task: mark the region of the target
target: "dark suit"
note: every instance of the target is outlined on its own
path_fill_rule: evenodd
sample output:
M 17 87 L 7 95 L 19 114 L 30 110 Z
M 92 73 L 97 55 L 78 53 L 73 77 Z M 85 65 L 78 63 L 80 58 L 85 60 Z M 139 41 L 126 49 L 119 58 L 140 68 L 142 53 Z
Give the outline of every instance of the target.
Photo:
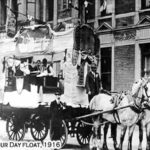
M 51 123 L 51 133 L 49 134 L 53 135 L 51 140 L 59 140 L 61 136 L 61 132 L 62 118 L 62 109 L 63 111 L 61 104 L 58 104 L 56 100 L 52 102 L 51 101 L 50 109 Z
M 95 77 L 93 73 L 93 72 L 90 71 L 87 75 L 86 78 L 86 85 L 85 86 L 87 94 L 90 92 L 92 93 L 88 95 L 89 99 L 89 103 L 93 97 L 99 93 L 101 84 L 101 81 L 98 73 L 95 73 Z

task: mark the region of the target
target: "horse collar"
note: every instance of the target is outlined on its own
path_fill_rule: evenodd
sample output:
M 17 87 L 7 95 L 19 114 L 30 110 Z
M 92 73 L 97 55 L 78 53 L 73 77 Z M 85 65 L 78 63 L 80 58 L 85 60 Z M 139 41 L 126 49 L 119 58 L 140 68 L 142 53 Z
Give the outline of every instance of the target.
M 134 102 L 131 108 L 132 110 L 139 114 L 143 111 L 142 107 L 140 106 L 134 101 Z

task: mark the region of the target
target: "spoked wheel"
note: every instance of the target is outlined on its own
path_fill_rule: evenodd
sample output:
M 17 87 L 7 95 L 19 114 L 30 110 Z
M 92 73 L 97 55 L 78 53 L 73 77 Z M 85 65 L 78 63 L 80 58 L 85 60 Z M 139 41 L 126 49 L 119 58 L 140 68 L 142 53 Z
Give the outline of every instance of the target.
M 20 122 L 19 120 L 20 119 L 14 116 L 16 115 L 12 115 L 11 117 L 7 119 L 6 127 L 7 135 L 8 133 L 9 140 L 14 140 L 18 141 L 23 140 L 23 139 L 25 135 L 25 124 Z
M 89 144 L 89 142 L 91 134 L 92 127 L 88 125 L 83 124 L 85 123 L 79 122 L 77 126 L 77 133 L 76 131 L 77 136 L 77 140 L 78 142 L 81 146 L 85 146 L 85 145 Z
M 65 147 L 63 146 L 67 143 L 68 135 L 68 130 L 66 124 L 64 120 L 61 120 L 61 123 L 59 127 L 57 127 L 55 123 L 54 126 L 51 120 L 50 123 L 50 140 L 53 140 L 60 141 L 61 144 L 60 149 L 63 147 Z
M 31 134 L 34 139 L 34 140 L 43 141 L 46 137 L 48 133 L 48 126 L 47 122 L 40 117 L 41 116 L 35 115 L 32 120 L 31 133 Z

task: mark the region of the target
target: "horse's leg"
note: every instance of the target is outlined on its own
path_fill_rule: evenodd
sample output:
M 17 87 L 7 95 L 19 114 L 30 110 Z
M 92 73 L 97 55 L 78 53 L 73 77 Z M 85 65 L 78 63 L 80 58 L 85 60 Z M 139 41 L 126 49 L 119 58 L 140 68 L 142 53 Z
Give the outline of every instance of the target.
M 128 150 L 132 150 L 132 140 L 133 132 L 135 128 L 136 124 L 132 126 L 130 127 L 129 127 L 128 140 Z
M 147 141 L 146 150 L 150 150 L 150 124 L 149 122 L 146 126 L 146 135 Z
M 119 149 L 122 150 L 123 144 L 124 139 L 127 128 L 127 126 L 122 126 L 121 130 L 120 139 Z
M 119 149 L 118 148 L 117 137 L 117 124 L 111 124 L 111 133 L 113 140 L 115 150 Z
M 138 150 L 142 150 L 142 146 L 143 136 L 143 123 L 141 119 L 138 123 L 139 129 L 139 141 Z
M 109 124 L 105 124 L 104 127 L 104 134 L 103 139 L 104 137 L 103 144 L 103 150 L 108 150 L 107 143 L 107 134 L 109 126 Z
M 93 128 L 93 133 L 90 139 L 89 146 L 90 146 L 90 150 L 100 150 L 101 146 L 101 144 L 100 146 L 101 142 L 99 138 L 99 133 L 100 127 L 99 123 L 100 125 L 100 118 L 99 120 L 100 117 L 99 116 L 95 118 Z

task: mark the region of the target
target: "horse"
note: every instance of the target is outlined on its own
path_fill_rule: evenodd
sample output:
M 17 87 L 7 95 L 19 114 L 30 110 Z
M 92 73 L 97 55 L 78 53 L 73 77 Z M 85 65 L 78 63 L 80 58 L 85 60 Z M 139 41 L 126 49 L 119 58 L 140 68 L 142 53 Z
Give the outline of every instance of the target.
M 138 150 L 142 150 L 143 133 L 143 127 L 147 128 L 146 129 L 146 137 L 147 139 L 146 150 L 150 150 L 150 121 L 150 100 L 149 102 L 150 94 L 149 96 L 150 90 L 150 84 L 149 79 L 148 79 L 146 84 L 143 86 L 145 94 L 147 98 L 144 100 L 142 104 L 143 104 L 143 108 L 142 109 L 143 113 L 143 117 L 139 121 L 137 125 L 139 126 L 139 143 Z M 141 85 L 141 81 L 139 79 L 139 81 L 133 84 L 132 89 L 132 94 L 134 98 L 140 98 L 142 100 L 143 98 L 141 93 L 143 93 L 142 90 L 143 90 Z M 122 131 L 121 136 L 121 140 L 120 138 L 121 143 L 120 144 L 120 148 L 122 149 L 123 140 L 126 132 L 127 127 L 125 127 Z M 130 135 L 133 135 L 133 130 L 134 132 L 135 125 L 133 125 L 133 126 L 129 128 Z M 129 146 L 131 150 L 132 148 L 132 136 L 130 136 L 129 142 L 128 144 L 128 148 Z
M 149 133 L 150 135 L 149 128 L 149 121 L 148 117 L 143 119 L 143 115 L 145 117 L 149 115 L 144 113 L 142 107 L 144 102 L 149 100 L 150 96 L 150 88 L 149 79 L 146 79 L 142 78 L 138 84 L 139 85 L 136 89 L 136 93 L 137 93 L 136 97 L 133 97 L 132 94 L 126 94 L 122 93 L 120 97 L 116 98 L 117 104 L 116 106 L 112 102 L 112 96 L 105 94 L 101 94 L 101 93 L 95 96 L 91 101 L 89 105 L 89 108 L 94 111 L 101 110 L 107 113 L 102 113 L 102 115 L 98 115 L 98 117 L 94 117 L 94 123 L 93 130 L 94 132 L 91 141 L 96 143 L 95 145 L 90 146 L 91 149 L 95 148 L 100 150 L 100 146 L 95 141 L 99 141 L 100 137 L 98 135 L 98 131 L 99 126 L 98 125 L 102 123 L 102 119 L 115 124 L 118 123 L 123 127 L 122 129 L 119 146 L 115 146 L 117 143 L 115 140 L 114 142 L 115 149 L 122 149 L 123 142 L 125 134 L 126 128 L 129 127 L 128 144 L 128 150 L 132 150 L 132 137 L 134 129 L 136 124 L 141 120 L 142 122 L 145 121 L 146 128 L 148 132 L 147 133 L 147 139 L 149 139 L 150 138 Z M 107 146 L 106 135 L 107 127 L 104 132 L 104 137 L 103 148 L 108 150 Z M 141 141 L 139 145 L 139 149 L 141 149 Z M 150 143 L 147 143 L 147 147 L 150 147 Z M 141 134 L 140 137 L 140 141 L 143 140 L 142 139 Z M 118 110 L 114 108 L 117 106 Z M 142 130 L 141 127 L 140 130 Z M 118 108 L 123 108 L 121 109 Z

